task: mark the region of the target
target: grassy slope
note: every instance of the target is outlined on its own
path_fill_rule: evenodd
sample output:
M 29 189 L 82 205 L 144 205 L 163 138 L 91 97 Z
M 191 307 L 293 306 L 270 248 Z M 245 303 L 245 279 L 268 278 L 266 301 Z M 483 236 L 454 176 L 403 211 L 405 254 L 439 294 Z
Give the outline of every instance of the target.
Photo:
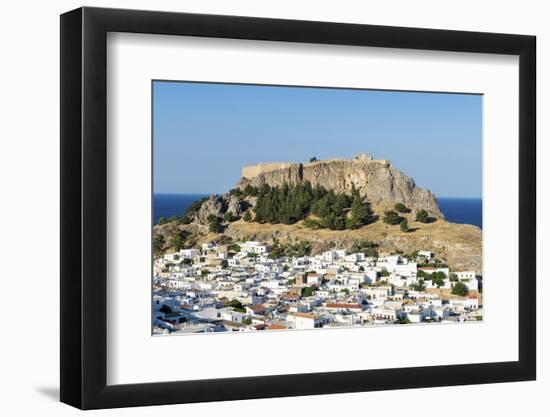
M 224 233 L 236 240 L 246 238 L 269 242 L 275 237 L 283 242 L 290 239 L 310 241 L 314 254 L 332 247 L 342 247 L 349 248 L 354 240 L 367 240 L 379 243 L 381 251 L 401 251 L 409 253 L 415 250 L 430 250 L 436 253 L 438 257 L 446 260 L 453 269 L 474 269 L 478 274 L 482 274 L 482 234 L 479 228 L 471 225 L 457 224 L 441 220 L 428 224 L 418 223 L 409 218 L 409 226 L 412 231 L 407 233 L 401 232 L 399 226 L 391 226 L 379 221 L 356 230 L 335 231 L 326 229 L 312 230 L 303 226 L 301 221 L 293 225 L 248 223 L 240 220 L 230 224 Z M 210 233 L 199 238 L 199 243 L 213 240 L 218 236 Z

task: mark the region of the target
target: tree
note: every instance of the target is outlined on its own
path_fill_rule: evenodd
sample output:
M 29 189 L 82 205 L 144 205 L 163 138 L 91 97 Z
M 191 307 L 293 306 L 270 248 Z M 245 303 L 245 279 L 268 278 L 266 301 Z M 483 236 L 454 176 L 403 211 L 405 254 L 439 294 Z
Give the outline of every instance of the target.
M 366 257 L 374 258 L 378 258 L 379 254 L 377 249 L 375 247 L 371 247 L 364 250 L 364 253 Z
M 234 309 L 233 310 L 240 312 L 245 312 L 245 309 L 243 304 L 239 301 L 235 299 L 233 299 L 225 304 L 226 307 L 230 307 Z
M 365 240 L 360 241 L 354 241 L 350 250 L 350 253 L 364 253 L 368 257 L 378 258 L 378 249 L 377 251 L 378 246 L 376 243 Z
M 383 222 L 392 225 L 396 225 L 401 223 L 403 219 L 397 212 L 393 210 L 389 210 L 384 212 L 384 215 Z
M 231 243 L 232 243 L 233 239 L 232 237 L 224 234 L 223 234 L 219 236 L 214 240 L 214 243 L 223 245 L 227 245 Z
M 400 230 L 405 233 L 409 231 L 409 228 L 407 219 L 403 219 L 400 224 Z
M 209 221 L 209 230 L 210 232 L 219 233 L 223 232 L 224 229 L 223 224 L 223 220 L 219 217 L 212 214 L 210 214 L 207 218 L 208 223 Z
M 274 239 L 269 256 L 271 258 L 276 259 L 284 256 L 285 252 L 285 247 L 276 239 Z
M 318 159 L 314 156 L 310 158 L 309 161 L 310 163 L 318 161 Z
M 411 285 L 412 289 L 420 292 L 425 290 L 426 289 L 425 282 L 423 279 L 419 279 L 417 282 Z
M 435 285 L 439 288 L 444 285 L 444 282 L 446 277 L 445 273 L 441 272 L 442 271 L 438 271 L 433 273 L 429 276 L 429 278 L 433 283 Z
M 221 267 L 223 268 L 227 268 L 228 266 L 228 261 L 225 259 L 223 259 L 221 263 Z
M 230 195 L 238 197 L 242 197 L 244 194 L 241 190 L 237 188 L 234 188 L 229 191 L 229 193 Z
M 257 196 L 258 194 L 258 188 L 248 184 L 244 189 L 243 191 L 246 196 Z
M 460 282 L 456 282 L 452 287 L 451 292 L 454 295 L 461 296 L 465 296 L 467 295 L 469 291 L 468 287 L 464 283 Z
M 312 296 L 317 289 L 317 287 L 313 285 L 312 286 L 304 287 L 301 290 L 301 297 L 308 297 Z
M 187 235 L 186 233 L 179 230 L 175 230 L 170 239 L 169 245 L 176 251 L 178 251 L 184 247 Z
M 251 211 L 248 211 L 244 214 L 243 219 L 243 220 L 247 222 L 251 222 L 252 220 L 252 216 L 250 212 Z
M 227 222 L 232 222 L 238 220 L 238 217 L 234 215 L 231 211 L 227 211 L 224 215 L 224 220 Z
M 395 211 L 399 212 L 400 213 L 408 213 L 411 211 L 402 203 L 396 203 L 394 207 Z
M 240 252 L 241 248 L 241 246 L 235 243 L 230 245 L 229 244 L 228 249 L 227 247 L 228 251 L 237 253 Z
M 308 241 L 304 240 L 300 240 L 297 245 L 295 245 L 296 256 L 300 258 L 302 258 L 305 256 L 309 255 L 311 252 L 311 245 Z
M 422 209 L 421 209 L 416 212 L 416 221 L 419 222 L 423 223 L 427 223 L 429 219 L 429 216 L 426 210 Z
M 311 251 L 311 246 L 309 242 L 303 240 L 296 243 L 288 243 L 284 253 L 289 257 L 303 257 L 309 255 Z
M 293 224 L 304 219 L 304 226 L 315 229 L 326 228 L 333 230 L 354 229 L 370 223 L 375 219 L 369 203 L 360 195 L 357 189 L 353 188 L 351 194 L 328 191 L 320 186 L 312 187 L 310 182 L 306 181 L 302 183 L 294 184 L 285 183 L 274 187 L 264 184 L 257 190 L 257 198 L 254 210 L 255 215 L 254 221 L 259 223 L 284 224 Z M 308 218 L 312 214 L 316 215 L 317 219 Z
M 324 227 L 333 230 L 343 230 L 346 225 L 345 209 L 349 208 L 350 200 L 345 194 L 337 194 L 331 190 L 312 204 L 312 212 L 320 218 L 320 224 Z
M 353 185 L 352 190 L 352 201 L 349 216 L 346 221 L 346 229 L 356 229 L 364 225 L 371 223 L 373 219 L 373 213 L 371 209 L 369 204 L 364 202 L 358 190 Z
M 260 187 L 255 209 L 256 216 L 255 221 L 263 223 L 267 222 L 274 224 L 279 223 L 292 224 L 304 218 L 308 215 L 312 201 L 312 188 L 310 182 L 308 182 L 292 185 L 285 183 L 279 187 L 271 187 L 265 184 Z
M 158 220 L 158 224 L 161 225 L 166 224 L 168 221 L 166 217 L 162 216 L 160 216 Z
M 158 257 L 163 254 L 164 250 L 165 242 L 165 240 L 163 235 L 158 234 L 154 236 L 153 241 L 153 247 L 154 257 Z
M 312 218 L 305 218 L 303 221 L 303 225 L 308 228 L 316 230 L 321 229 L 323 228 L 322 224 L 319 221 Z

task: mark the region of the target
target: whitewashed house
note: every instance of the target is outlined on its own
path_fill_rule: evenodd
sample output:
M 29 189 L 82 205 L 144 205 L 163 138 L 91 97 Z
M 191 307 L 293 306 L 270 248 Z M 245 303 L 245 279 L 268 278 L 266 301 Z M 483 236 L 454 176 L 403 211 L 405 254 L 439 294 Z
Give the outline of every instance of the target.
M 308 274 L 306 280 L 308 281 L 306 281 L 308 285 L 316 284 L 320 284 L 322 280 L 322 278 L 317 274 Z
M 249 253 L 262 254 L 263 254 L 269 251 L 269 249 L 268 245 L 263 244 L 257 241 L 245 241 L 241 246 L 241 252 Z
M 389 296 L 391 291 L 391 287 L 388 287 L 384 286 L 382 287 L 371 287 L 363 288 L 361 291 L 369 298 L 375 300 L 385 300 Z
M 181 249 L 178 253 L 182 259 L 193 259 L 198 256 L 199 256 L 199 252 L 195 249 Z
M 328 318 L 316 315 L 312 313 L 293 313 L 288 316 L 289 321 L 293 321 L 296 329 L 312 329 L 321 327 L 329 322 Z

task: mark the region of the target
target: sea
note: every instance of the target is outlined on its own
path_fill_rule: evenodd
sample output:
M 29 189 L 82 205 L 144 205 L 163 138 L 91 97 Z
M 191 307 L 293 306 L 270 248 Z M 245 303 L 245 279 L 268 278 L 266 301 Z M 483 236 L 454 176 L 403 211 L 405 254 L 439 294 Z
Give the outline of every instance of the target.
M 437 198 L 437 202 L 447 221 L 455 223 L 469 224 L 477 226 L 482 229 L 482 198 Z
M 482 228 L 482 198 L 438 198 L 437 200 L 440 208 L 448 222 L 458 223 L 471 224 Z M 208 196 L 208 194 L 154 194 L 154 223 L 157 224 L 160 217 L 182 216 L 186 209 L 195 201 Z
M 208 196 L 208 194 L 166 194 L 154 194 L 153 206 L 154 216 L 154 224 L 157 224 L 160 217 L 168 218 L 172 216 L 182 216 L 190 205 L 194 202 Z

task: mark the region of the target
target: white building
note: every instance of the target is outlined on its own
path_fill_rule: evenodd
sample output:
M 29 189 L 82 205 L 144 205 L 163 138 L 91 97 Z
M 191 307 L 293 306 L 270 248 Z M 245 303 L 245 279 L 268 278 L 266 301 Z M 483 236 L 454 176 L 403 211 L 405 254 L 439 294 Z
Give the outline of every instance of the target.
M 364 253 L 353 253 L 355 254 L 350 254 L 345 256 L 344 258 L 346 262 L 361 262 L 365 260 L 365 256 Z
M 367 296 L 371 299 L 376 300 L 386 300 L 389 295 L 391 291 L 391 287 L 366 287 L 368 288 L 363 288 L 361 291 Z
M 461 272 L 456 272 L 456 274 L 459 280 L 460 281 L 466 285 L 470 291 L 478 291 L 478 285 L 479 287 L 478 281 L 476 277 L 475 271 L 463 271 Z
M 428 316 L 426 311 L 422 310 L 414 310 L 410 312 L 408 312 L 406 316 L 411 323 L 420 323 L 424 321 L 427 316 Z
M 328 323 L 328 319 L 316 315 L 312 313 L 293 313 L 288 316 L 289 321 L 294 321 L 296 329 L 310 329 L 319 328 L 323 326 L 324 324 Z
M 456 271 L 455 273 L 459 280 L 471 280 L 476 278 L 476 274 L 475 271 Z
M 307 280 L 307 284 L 311 285 L 314 284 L 320 284 L 322 280 L 320 276 L 317 274 L 308 274 L 306 280 Z
M 338 255 L 336 251 L 324 251 L 321 256 L 323 261 L 328 262 L 332 262 L 338 260 Z
M 381 307 L 375 307 L 370 310 L 370 311 L 372 318 L 376 320 L 395 321 L 397 318 L 397 311 L 392 309 Z
M 199 252 L 195 249 L 181 249 L 179 252 L 180 257 L 184 259 L 192 259 L 198 256 L 199 254 Z
M 215 251 L 217 248 L 218 247 L 214 244 L 210 242 L 211 243 L 205 243 L 201 246 L 203 251 L 206 252 L 211 251 Z
M 267 252 L 268 252 L 269 248 L 268 246 L 257 241 L 245 241 L 241 246 L 241 252 L 250 253 L 263 254 Z
M 179 253 L 167 253 L 163 255 L 164 260 L 165 260 L 169 262 L 177 262 L 180 260 L 180 256 Z

